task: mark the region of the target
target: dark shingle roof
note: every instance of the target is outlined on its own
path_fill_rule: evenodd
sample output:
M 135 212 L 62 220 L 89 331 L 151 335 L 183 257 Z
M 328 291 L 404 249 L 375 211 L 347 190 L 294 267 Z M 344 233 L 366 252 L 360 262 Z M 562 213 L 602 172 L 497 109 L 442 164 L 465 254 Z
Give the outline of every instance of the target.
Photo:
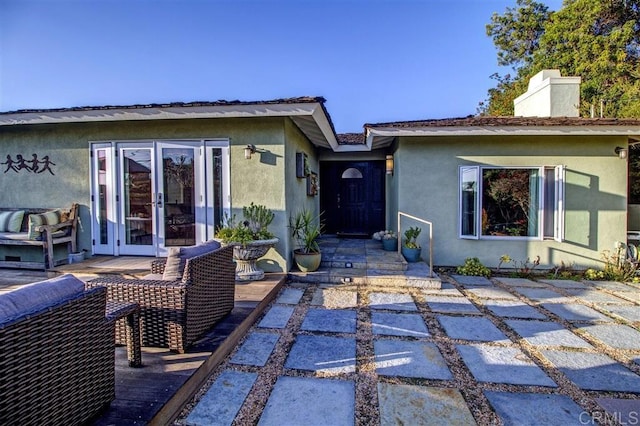
M 196 107 L 217 106 L 250 105 L 290 104 L 301 103 L 320 103 L 324 106 L 326 100 L 322 97 L 308 97 L 302 97 L 288 98 L 260 101 L 242 101 L 236 100 L 230 101 L 224 100 L 210 101 L 179 102 L 156 104 L 144 104 L 124 105 L 118 106 L 114 105 L 100 106 L 90 106 L 63 108 L 45 109 L 26 109 L 4 112 L 0 112 L 0 114 L 33 113 L 65 112 L 68 111 L 99 111 L 106 110 L 129 109 L 160 108 Z
M 525 126 L 596 126 L 600 125 L 611 126 L 640 126 L 640 119 L 627 118 L 623 119 L 613 118 L 592 118 L 570 117 L 499 117 L 477 116 L 468 116 L 470 117 L 395 122 L 369 124 L 365 124 L 364 128 L 411 128 L 434 127 L 471 127 L 475 126 L 482 127 Z
M 344 133 L 337 135 L 338 144 L 343 145 L 360 145 L 365 143 L 365 137 L 363 133 Z

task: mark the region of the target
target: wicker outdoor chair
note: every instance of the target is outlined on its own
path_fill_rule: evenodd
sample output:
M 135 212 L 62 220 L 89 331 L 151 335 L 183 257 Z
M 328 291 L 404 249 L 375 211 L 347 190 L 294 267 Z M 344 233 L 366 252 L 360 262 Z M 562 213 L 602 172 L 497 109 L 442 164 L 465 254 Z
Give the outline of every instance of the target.
M 168 259 L 158 259 L 152 263 L 151 275 L 141 279 L 131 279 L 116 277 L 105 277 L 92 280 L 86 284 L 88 288 L 106 286 L 109 300 L 139 303 L 141 308 L 140 317 L 142 346 L 163 347 L 182 353 L 217 322 L 233 309 L 235 292 L 235 268 L 233 263 L 231 246 L 221 248 L 218 243 L 212 242 L 196 246 L 171 250 Z M 116 344 L 126 344 L 126 330 L 124 320 L 118 320 L 116 326 Z M 175 267 L 176 258 L 182 263 L 184 270 Z
M 105 318 L 106 292 L 103 288 L 84 290 L 84 283 L 71 275 L 64 276 L 28 285 L 13 291 L 0 295 L 0 418 L 2 424 L 29 425 L 59 424 L 74 425 L 87 422 L 108 406 L 115 397 L 115 354 L 113 346 L 114 325 Z

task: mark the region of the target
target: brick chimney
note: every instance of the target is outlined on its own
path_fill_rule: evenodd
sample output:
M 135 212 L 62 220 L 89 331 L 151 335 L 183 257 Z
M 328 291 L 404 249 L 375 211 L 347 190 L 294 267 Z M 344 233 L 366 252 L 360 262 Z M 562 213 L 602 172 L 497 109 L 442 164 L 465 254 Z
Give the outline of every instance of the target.
M 580 89 L 581 77 L 562 77 L 559 70 L 553 69 L 551 70 L 543 70 L 530 79 L 527 92 L 521 95 L 514 100 L 514 115 L 525 117 L 579 117 Z

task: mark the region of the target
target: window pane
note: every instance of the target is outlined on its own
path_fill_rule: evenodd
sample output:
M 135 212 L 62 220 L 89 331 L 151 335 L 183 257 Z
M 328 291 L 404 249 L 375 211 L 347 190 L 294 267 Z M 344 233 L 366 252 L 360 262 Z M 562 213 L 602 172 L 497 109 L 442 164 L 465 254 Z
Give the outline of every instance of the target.
M 476 223 L 476 211 L 478 192 L 478 167 L 462 167 L 460 174 L 460 215 L 461 225 L 460 232 L 461 236 L 477 236 Z
M 628 204 L 640 204 L 640 145 L 629 145 L 628 170 Z
M 150 149 L 127 149 L 123 151 L 124 161 L 124 206 L 126 241 L 127 245 L 153 245 L 153 239 L 151 175 Z
M 482 235 L 499 236 L 509 236 L 534 237 L 539 235 L 539 225 L 538 214 L 540 201 L 539 196 L 539 169 L 499 169 L 487 168 L 482 170 L 482 181 L 483 185 L 482 198 Z
M 165 246 L 186 246 L 195 245 L 195 217 L 194 148 L 162 148 L 164 192 L 164 212 Z
M 213 158 L 213 174 L 212 178 L 213 188 L 213 199 L 214 221 L 214 228 L 217 229 L 222 226 L 223 210 L 223 201 L 222 197 L 223 191 L 223 167 L 222 148 L 212 148 Z
M 100 244 L 108 244 L 108 220 L 107 187 L 107 151 L 104 149 L 96 150 L 98 167 L 98 197 L 96 201 L 97 205 L 96 211 L 97 215 L 97 220 L 99 224 L 100 236 Z
M 555 197 L 553 201 L 554 217 L 554 233 L 553 237 L 556 241 L 561 242 L 564 240 L 564 199 L 565 189 L 564 185 L 565 179 L 565 166 L 561 165 L 554 168 Z
M 544 196 L 545 201 L 543 213 L 544 231 L 543 236 L 546 238 L 553 238 L 555 231 L 555 208 L 556 192 L 555 173 L 555 169 L 547 168 L 545 171 Z

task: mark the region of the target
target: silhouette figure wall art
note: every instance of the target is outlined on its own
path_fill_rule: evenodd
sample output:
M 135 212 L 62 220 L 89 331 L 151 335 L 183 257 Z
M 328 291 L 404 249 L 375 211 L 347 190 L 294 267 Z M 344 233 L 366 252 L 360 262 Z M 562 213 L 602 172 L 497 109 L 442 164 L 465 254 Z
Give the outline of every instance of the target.
M 39 159 L 37 154 L 33 153 L 31 159 L 32 160 L 26 160 L 21 154 L 17 154 L 14 160 L 11 155 L 6 155 L 6 161 L 1 163 L 0 164 L 6 166 L 4 173 L 11 171 L 18 173 L 23 170 L 24 170 L 30 173 L 39 174 L 48 171 L 51 175 L 55 175 L 51 166 L 55 166 L 56 164 L 50 160 L 49 156 L 47 155 Z

